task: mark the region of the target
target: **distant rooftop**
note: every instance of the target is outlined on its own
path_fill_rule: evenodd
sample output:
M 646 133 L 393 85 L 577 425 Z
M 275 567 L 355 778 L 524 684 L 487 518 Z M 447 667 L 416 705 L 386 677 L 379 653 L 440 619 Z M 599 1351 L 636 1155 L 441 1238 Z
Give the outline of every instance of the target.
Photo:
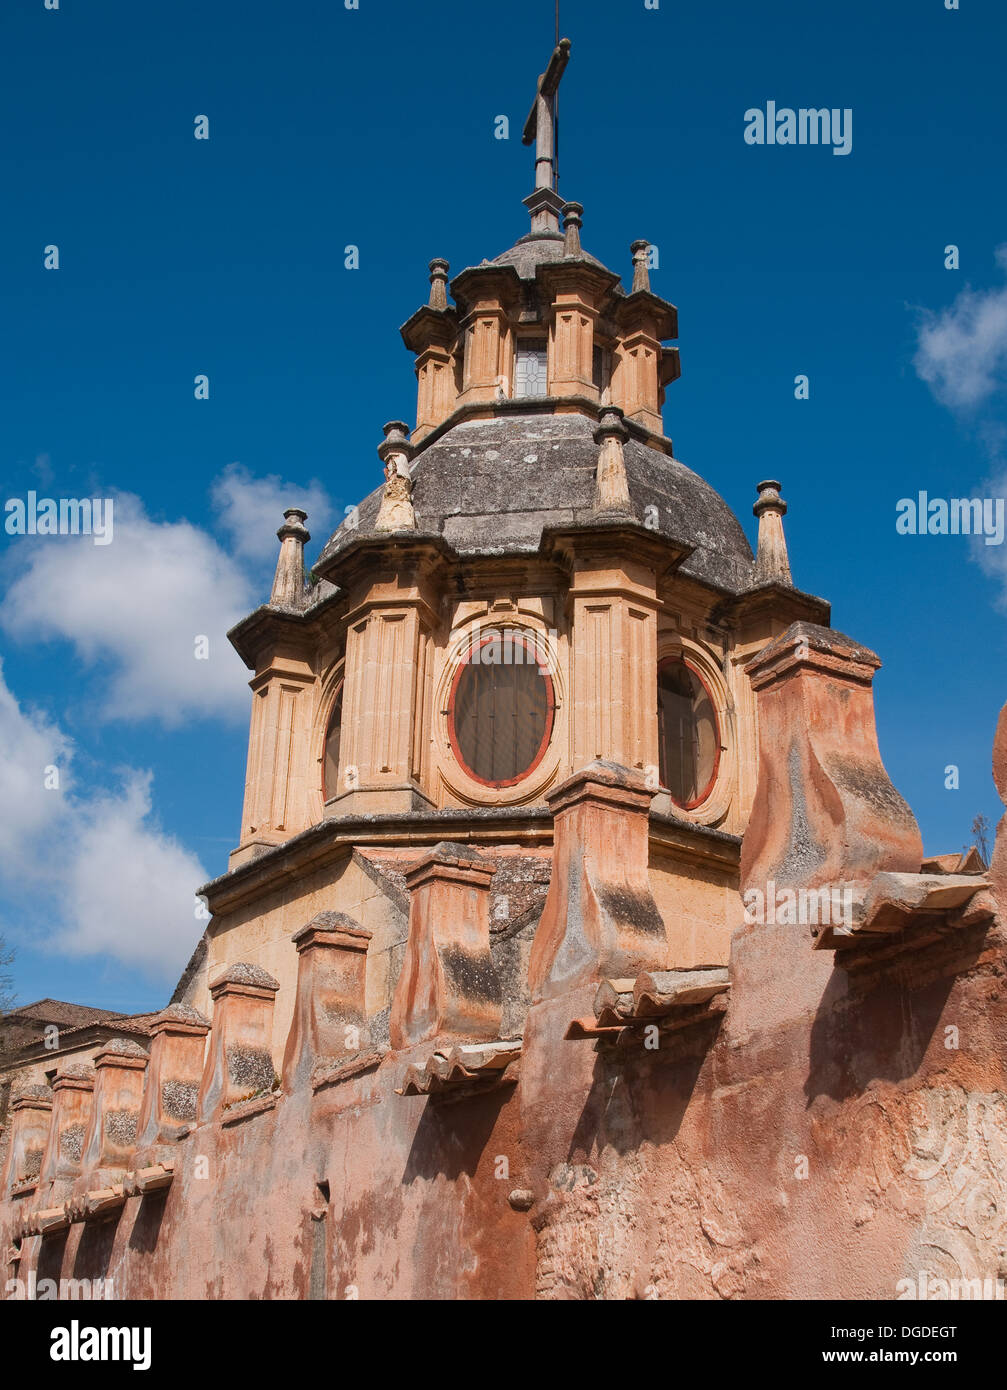
M 107 1019 L 125 1017 L 121 1012 L 48 998 L 45 998 L 12 1010 L 5 1016 L 8 1021 L 36 1022 L 42 1024 L 53 1023 L 67 1027 L 75 1027 Z

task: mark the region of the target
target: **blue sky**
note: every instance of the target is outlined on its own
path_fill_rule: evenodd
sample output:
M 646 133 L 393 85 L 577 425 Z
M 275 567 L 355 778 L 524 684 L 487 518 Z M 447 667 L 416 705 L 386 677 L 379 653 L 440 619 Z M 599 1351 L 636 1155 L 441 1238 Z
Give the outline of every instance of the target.
M 16 984 L 22 1002 L 46 994 L 131 1010 L 163 1002 L 200 931 L 186 894 L 223 868 L 239 829 L 248 706 L 246 675 L 221 633 L 267 594 L 282 504 L 305 499 L 315 555 L 344 508 L 378 483 L 381 424 L 415 415 L 415 380 L 397 328 L 426 297 L 428 259 L 446 255 L 454 271 L 499 252 L 526 230 L 532 164 L 519 132 L 553 40 L 552 0 L 513 0 L 506 6 L 366 0 L 350 11 L 337 0 L 136 3 L 8 0 L 1 17 L 4 218 L 0 224 L 0 290 L 5 328 L 0 393 L 0 497 L 115 495 L 117 542 L 2 536 L 0 558 L 0 930 L 17 949 Z M 795 582 L 832 600 L 834 625 L 878 650 L 877 719 L 885 765 L 920 819 L 928 852 L 960 848 L 976 813 L 1001 814 L 989 769 L 994 719 L 1005 698 L 1006 550 L 954 536 L 898 536 L 895 503 L 924 489 L 934 497 L 1004 496 L 1007 285 L 1002 69 L 1007 23 L 1003 0 L 861 0 L 699 4 L 563 0 L 562 29 L 574 41 L 561 104 L 561 193 L 585 204 L 584 246 L 625 276 L 631 240 L 646 236 L 660 248 L 654 288 L 679 306 L 683 377 L 669 391 L 665 420 L 679 457 L 723 493 L 754 536 L 751 506 L 760 478 L 782 478 Z M 769 102 L 853 110 L 853 151 L 745 144 L 744 112 Z M 61 790 L 40 789 L 39 764 L 60 767 Z M 210 661 L 193 660 L 193 633 L 210 636 Z M 42 269 L 43 246 L 59 245 L 59 271 Z M 194 400 L 195 374 L 210 376 L 210 399 Z M 193 140 L 195 116 L 209 116 L 210 140 Z M 497 115 L 510 116 L 511 140 L 493 138 Z M 960 247 L 960 270 L 944 269 L 945 245 Z M 809 376 L 810 399 L 794 400 L 794 377 Z M 360 269 L 344 269 L 346 245 L 359 246 Z M 945 789 L 946 765 L 960 767 L 959 790 Z

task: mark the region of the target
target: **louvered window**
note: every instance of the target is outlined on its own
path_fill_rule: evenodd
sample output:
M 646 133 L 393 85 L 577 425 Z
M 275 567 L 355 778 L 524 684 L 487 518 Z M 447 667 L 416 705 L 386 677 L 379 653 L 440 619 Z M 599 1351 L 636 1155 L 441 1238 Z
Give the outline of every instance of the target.
M 553 684 L 550 675 L 541 667 L 542 653 L 536 650 L 536 644 L 505 632 L 483 640 L 471 652 L 454 677 L 449 710 L 449 734 L 454 753 L 469 776 L 489 786 L 502 787 L 517 783 L 540 762 L 550 739 L 554 714 Z
M 708 796 L 716 777 L 720 752 L 719 730 L 712 701 L 704 684 L 690 667 L 680 660 L 670 660 L 660 667 L 658 679 L 658 701 L 660 772 L 662 785 L 668 788 L 674 801 L 685 809 L 698 805 Z

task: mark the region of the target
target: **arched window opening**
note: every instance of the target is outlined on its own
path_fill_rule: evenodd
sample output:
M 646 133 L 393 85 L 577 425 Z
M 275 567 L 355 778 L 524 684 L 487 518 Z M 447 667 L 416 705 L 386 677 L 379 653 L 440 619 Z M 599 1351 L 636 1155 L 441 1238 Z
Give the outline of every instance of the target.
M 662 785 L 668 788 L 674 801 L 685 810 L 701 804 L 710 793 L 717 774 L 720 752 L 720 735 L 712 699 L 705 685 L 692 668 L 679 659 L 671 659 L 660 666 L 658 674 L 658 706 L 660 773 Z
M 338 782 L 343 689 L 340 685 L 332 710 L 326 735 L 323 777 L 323 796 L 326 801 L 333 798 L 339 790 Z
M 552 678 L 544 668 L 543 653 L 536 642 L 504 630 L 484 638 L 474 646 L 456 672 L 451 689 L 448 713 L 450 742 L 456 757 L 469 776 L 490 787 L 507 787 L 520 781 L 536 767 L 545 753 L 551 734 L 555 709 Z

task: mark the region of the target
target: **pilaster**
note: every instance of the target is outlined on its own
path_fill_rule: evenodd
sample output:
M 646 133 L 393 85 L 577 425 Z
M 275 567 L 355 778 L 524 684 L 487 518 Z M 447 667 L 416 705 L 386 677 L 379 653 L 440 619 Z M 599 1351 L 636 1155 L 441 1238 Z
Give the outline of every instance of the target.
M 112 1169 L 124 1171 L 129 1167 L 137 1145 L 139 1115 L 141 1110 L 148 1055 L 140 1045 L 130 1039 L 114 1038 L 94 1059 L 96 1078 L 90 1122 L 83 1149 L 80 1171 L 88 1178 L 100 1170 Z
M 282 1073 L 284 1088 L 290 1091 L 309 1082 L 314 1065 L 323 1060 L 346 1060 L 368 1046 L 369 1039 L 365 1009 L 367 950 L 372 934 L 343 912 L 321 912 L 291 938 L 298 953 L 298 969 L 294 1015 L 285 1050 Z
M 635 977 L 641 970 L 667 969 L 669 946 L 666 929 L 652 894 L 649 877 L 649 812 L 653 793 L 640 772 L 599 760 L 579 770 L 547 798 L 554 817 L 553 865 L 547 898 L 532 948 L 529 977 L 533 1001 L 558 995 L 605 978 Z
M 437 625 L 439 590 L 437 549 L 420 544 L 407 549 L 400 544 L 395 550 L 372 555 L 372 563 L 351 580 L 351 598 L 347 620 L 345 673 L 338 791 L 328 810 L 337 815 L 403 811 L 431 804 L 425 786 L 428 774 L 425 743 L 415 735 L 427 690 L 433 632 Z
M 656 704 L 657 696 L 657 558 L 651 559 L 642 545 L 624 532 L 586 534 L 571 541 L 572 562 L 568 602 L 571 620 L 572 767 L 578 768 L 599 758 L 642 771 L 658 767 Z
M 496 867 L 471 847 L 443 842 L 411 869 L 406 880 L 410 893 L 409 938 L 391 1010 L 390 1033 L 393 1048 L 405 1048 L 431 1039 L 478 1040 L 499 1038 L 502 1015 L 502 990 L 490 953 L 489 912 L 489 885 Z
M 597 400 L 600 394 L 593 380 L 593 358 L 594 332 L 599 313 L 581 277 L 570 271 L 566 276 L 553 278 L 553 300 L 550 312 L 549 380 L 548 391 L 551 396 L 578 395 Z
M 152 1038 L 146 1083 L 138 1128 L 138 1145 L 142 1148 L 176 1141 L 197 1119 L 197 1100 L 203 1069 L 206 1038 L 210 1030 L 209 1021 L 193 1007 L 175 1004 L 162 1011 L 150 1026 Z
M 10 1103 L 10 1132 L 3 1174 L 0 1180 L 0 1197 L 6 1197 L 20 1185 L 37 1183 L 48 1141 L 52 1108 L 52 1092 L 48 1086 L 34 1085 L 23 1088 Z
M 881 871 L 919 874 L 923 852 L 919 827 L 906 802 L 892 785 L 881 759 L 876 733 L 872 681 L 880 662 L 876 655 L 837 631 L 798 621 L 750 662 L 747 670 L 758 702 L 759 772 L 753 808 L 741 850 L 741 890 L 757 889 L 765 894 L 768 884 L 809 888 L 869 879 Z
M 53 1107 L 48 1141 L 41 1167 L 40 1179 L 44 1182 L 76 1178 L 80 1174 L 86 1136 L 89 1128 L 96 1082 L 95 1072 L 90 1066 L 74 1066 L 58 1072 L 52 1083 Z
M 271 1091 L 275 1074 L 272 1053 L 272 1029 L 275 997 L 279 983 L 258 965 L 241 962 L 230 967 L 210 984 L 210 992 L 213 1003 L 213 1025 L 197 1103 L 200 1123 L 210 1122 L 239 1101 Z
M 308 751 L 314 700 L 315 675 L 307 656 L 288 649 L 275 652 L 250 683 L 253 696 L 241 838 L 238 848 L 231 857 L 231 868 L 255 854 L 260 847 L 280 844 L 308 826 Z
M 614 354 L 611 390 L 612 402 L 623 410 L 625 416 L 659 435 L 664 431 L 660 405 L 659 367 L 661 356 L 661 343 L 648 326 L 642 326 L 618 341 Z

